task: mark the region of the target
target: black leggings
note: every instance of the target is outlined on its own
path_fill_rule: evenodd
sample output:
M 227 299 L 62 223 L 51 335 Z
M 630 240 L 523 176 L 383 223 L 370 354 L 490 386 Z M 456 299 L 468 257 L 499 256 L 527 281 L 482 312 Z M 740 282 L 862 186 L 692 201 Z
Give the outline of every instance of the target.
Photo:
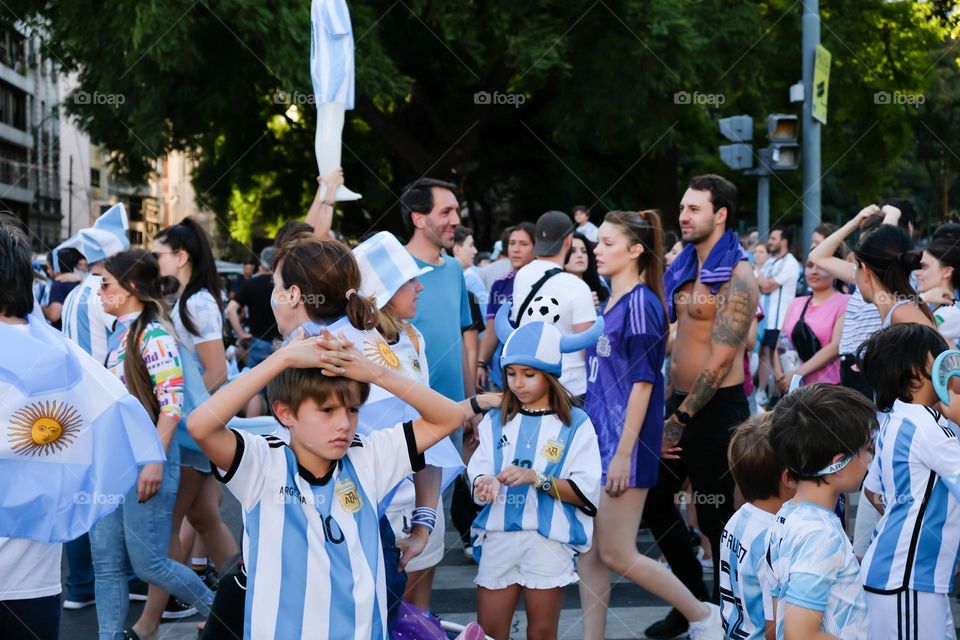
M 57 640 L 59 636 L 61 610 L 60 595 L 54 595 L 38 598 L 0 601 L 0 635 L 7 640 Z
M 678 508 L 678 495 L 685 480 L 689 477 L 700 530 L 710 540 L 714 565 L 712 602 L 719 602 L 719 575 L 720 539 L 724 526 L 734 512 L 734 482 L 729 469 L 727 450 L 732 430 L 749 417 L 749 407 L 741 385 L 719 389 L 709 403 L 694 416 L 685 428 L 679 445 L 682 449 L 680 460 L 661 460 L 658 484 L 648 492 L 643 516 L 673 572 L 696 597 L 705 601 L 709 596 L 703 582 L 703 570 L 690 543 L 687 527 L 683 524 Z M 684 400 L 685 394 L 674 393 L 667 402 L 667 416 Z

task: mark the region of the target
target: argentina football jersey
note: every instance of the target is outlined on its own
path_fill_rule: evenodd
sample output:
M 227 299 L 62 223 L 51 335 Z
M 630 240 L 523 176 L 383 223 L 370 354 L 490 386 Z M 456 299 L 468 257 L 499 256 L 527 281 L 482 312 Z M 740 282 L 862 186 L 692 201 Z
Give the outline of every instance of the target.
M 773 611 L 769 585 L 763 583 L 758 573 L 763 564 L 766 547 L 766 534 L 775 516 L 747 502 L 730 518 L 721 535 L 720 548 L 720 604 L 726 638 L 742 640 L 765 638 L 765 621 L 772 618 Z
M 468 464 L 468 473 L 471 484 L 480 475 L 496 475 L 504 468 L 510 465 L 538 470 L 558 478 L 568 480 L 586 506 L 580 507 L 559 501 L 529 485 L 502 487 L 497 500 L 485 506 L 474 522 L 472 530 L 474 549 L 482 549 L 485 533 L 495 531 L 536 531 L 546 538 L 566 544 L 581 552 L 588 550 L 592 541 L 593 521 L 600 495 L 600 461 L 595 432 L 589 418 L 581 409 L 574 409 L 570 425 L 564 425 L 555 413 L 541 414 L 521 411 L 506 424 L 502 424 L 501 411 L 495 408 L 485 416 L 479 426 L 480 445 Z
M 412 422 L 364 435 L 357 435 L 344 457 L 333 463 L 327 476 L 318 478 L 299 466 L 292 450 L 278 438 L 234 431 L 238 446 L 231 468 L 214 472 L 240 501 L 244 514 L 243 552 L 248 574 L 245 602 L 244 638 L 380 639 L 386 637 L 386 593 L 377 502 L 407 475 L 424 467 L 422 455 L 417 454 Z

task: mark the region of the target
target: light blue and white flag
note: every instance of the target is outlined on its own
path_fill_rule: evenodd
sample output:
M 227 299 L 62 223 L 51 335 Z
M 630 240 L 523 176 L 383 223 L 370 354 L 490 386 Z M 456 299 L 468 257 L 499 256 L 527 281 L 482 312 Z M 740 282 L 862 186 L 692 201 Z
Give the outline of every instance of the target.
M 59 270 L 57 257 L 60 250 L 68 248 L 73 248 L 79 251 L 90 264 L 98 262 L 129 248 L 130 244 L 127 234 L 128 226 L 128 219 L 123 203 L 118 203 L 106 211 L 97 219 L 92 227 L 82 229 L 54 249 L 52 254 L 54 269 Z
M 116 509 L 138 478 L 138 465 L 165 460 L 165 455 L 155 426 L 139 401 L 129 394 L 122 382 L 60 332 L 29 316 L 27 326 L 0 323 L 0 506 L 0 537 L 24 538 L 44 542 L 67 542 L 88 531 L 99 519 Z
M 342 103 L 348 111 L 354 109 L 354 41 L 349 12 L 345 0 L 313 0 L 311 8 L 311 38 L 310 65 L 313 88 L 317 104 L 332 102 Z

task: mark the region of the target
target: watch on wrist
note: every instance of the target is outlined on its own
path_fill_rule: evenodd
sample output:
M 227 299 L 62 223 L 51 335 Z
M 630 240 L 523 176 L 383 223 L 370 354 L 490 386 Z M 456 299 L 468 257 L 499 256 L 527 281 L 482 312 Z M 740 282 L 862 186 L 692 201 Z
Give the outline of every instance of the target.
M 672 414 L 680 424 L 684 426 L 688 425 L 692 419 L 691 415 L 685 412 L 678 409 Z
M 552 477 L 547 475 L 540 471 L 536 471 L 537 479 L 534 487 L 539 490 L 545 493 L 549 493 L 553 487 L 553 481 Z

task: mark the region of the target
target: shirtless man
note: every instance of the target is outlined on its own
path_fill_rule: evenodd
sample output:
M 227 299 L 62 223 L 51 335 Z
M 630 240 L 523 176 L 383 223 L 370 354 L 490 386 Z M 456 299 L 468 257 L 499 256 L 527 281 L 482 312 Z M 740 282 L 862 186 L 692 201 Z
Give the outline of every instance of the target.
M 730 279 L 714 292 L 711 285 L 702 283 L 700 277 L 677 288 L 673 301 L 678 321 L 670 372 L 675 392 L 667 402 L 664 432 L 664 452 L 657 486 L 650 491 L 643 515 L 674 573 L 698 598 L 709 599 L 703 583 L 703 569 L 690 544 L 690 537 L 677 509 L 682 485 L 689 477 L 700 529 L 710 541 L 713 552 L 713 602 L 719 602 L 719 579 L 720 537 L 726 523 L 735 511 L 733 496 L 734 485 L 727 458 L 727 449 L 732 429 L 749 417 L 748 403 L 743 390 L 745 342 L 758 304 L 758 287 L 752 268 L 745 258 L 734 265 Z M 679 219 L 683 242 L 694 245 L 697 256 L 697 275 L 714 247 L 723 239 L 736 211 L 736 186 L 718 175 L 693 177 L 681 201 Z M 665 618 L 645 630 L 649 638 L 672 638 L 686 632 L 686 620 L 674 609 Z

